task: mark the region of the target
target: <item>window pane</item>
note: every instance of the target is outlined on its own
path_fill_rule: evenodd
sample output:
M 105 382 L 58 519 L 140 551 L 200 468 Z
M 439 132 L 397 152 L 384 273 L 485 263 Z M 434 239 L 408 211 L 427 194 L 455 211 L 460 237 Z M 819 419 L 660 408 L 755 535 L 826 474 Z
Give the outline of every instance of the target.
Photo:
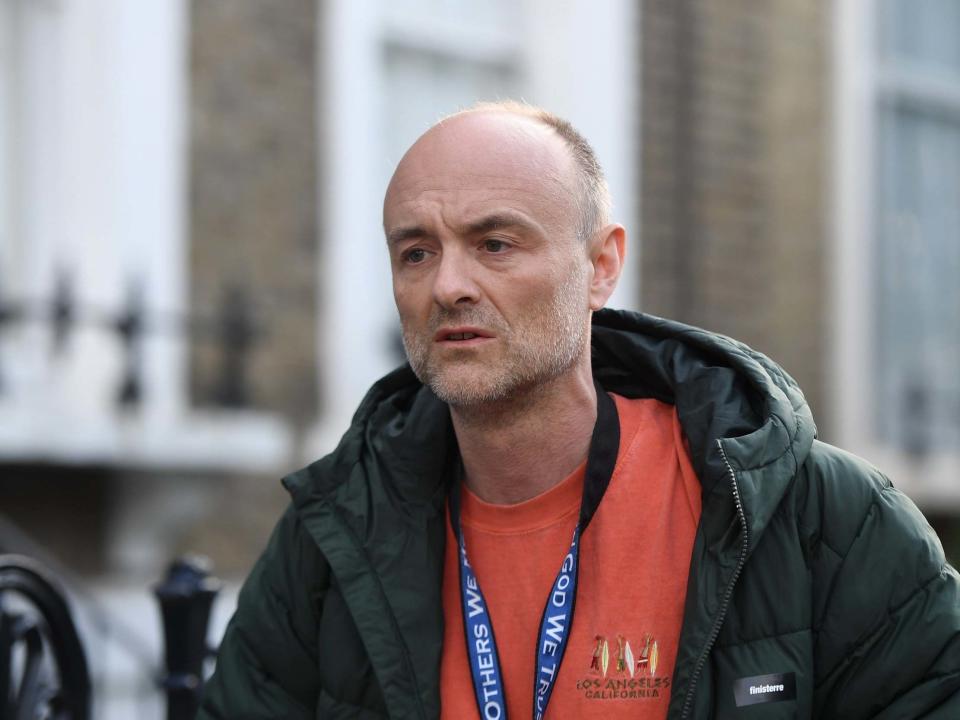
M 387 16 L 401 20 L 413 18 L 429 22 L 440 23 L 468 28 L 475 32 L 502 32 L 509 28 L 516 28 L 519 20 L 520 5 L 512 0 L 407 0 L 403 3 L 392 0 L 383 0 Z
M 960 202 L 960 122 L 915 108 L 893 105 L 881 110 L 879 160 L 880 176 L 879 217 L 876 286 L 878 302 L 876 359 L 879 383 L 875 416 L 882 438 L 911 452 L 960 447 Z
M 468 106 L 479 100 L 493 100 L 510 96 L 515 89 L 514 72 L 510 65 L 484 64 L 455 59 L 430 52 L 391 47 L 385 53 L 386 79 L 385 106 L 380 115 L 384 120 L 384 130 L 387 141 L 387 162 L 383 169 L 387 178 L 403 153 L 418 136 L 443 116 Z
M 960 0 L 881 0 L 881 52 L 889 59 L 910 61 L 960 75 Z

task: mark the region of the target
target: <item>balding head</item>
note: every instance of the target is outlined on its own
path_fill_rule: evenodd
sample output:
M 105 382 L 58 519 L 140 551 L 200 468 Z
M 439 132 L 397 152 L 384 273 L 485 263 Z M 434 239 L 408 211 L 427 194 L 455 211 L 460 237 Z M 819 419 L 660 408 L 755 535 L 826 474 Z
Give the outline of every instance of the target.
M 577 178 L 577 200 L 579 215 L 578 236 L 585 241 L 597 230 L 609 222 L 612 203 L 607 183 L 601 166 L 591 145 L 573 126 L 570 122 L 542 108 L 514 101 L 481 102 L 459 114 L 482 112 L 502 113 L 530 119 L 552 130 L 562 139 L 574 161 Z
M 474 165 L 499 163 L 499 170 L 515 169 L 524 164 L 535 173 L 529 180 L 543 182 L 543 192 L 557 195 L 573 212 L 568 220 L 575 235 L 585 242 L 601 227 L 609 221 L 611 202 L 605 178 L 591 146 L 568 122 L 540 108 L 512 101 L 491 103 L 481 103 L 443 119 L 425 133 L 408 151 L 400 163 L 388 190 L 388 196 L 404 173 L 423 167 L 423 153 L 439 154 L 434 160 L 451 162 L 447 165 L 466 170 Z

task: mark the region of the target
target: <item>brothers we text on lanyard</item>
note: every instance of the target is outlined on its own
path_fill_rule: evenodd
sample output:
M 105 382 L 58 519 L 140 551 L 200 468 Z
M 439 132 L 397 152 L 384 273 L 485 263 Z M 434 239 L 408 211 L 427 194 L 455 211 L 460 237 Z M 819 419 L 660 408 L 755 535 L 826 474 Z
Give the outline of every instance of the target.
M 614 400 L 595 383 L 597 395 L 597 418 L 591 441 L 585 474 L 580 513 L 569 550 L 564 557 L 543 611 L 537 639 L 537 663 L 534 681 L 533 718 L 543 720 L 568 640 L 575 608 L 580 537 L 590 521 L 609 483 L 616 461 L 619 448 L 619 421 Z M 459 544 L 461 599 L 467 650 L 478 709 L 483 720 L 506 720 L 507 714 L 502 675 L 491 619 L 477 579 L 469 562 L 460 523 L 460 484 L 463 478 L 458 476 L 450 494 L 451 523 Z

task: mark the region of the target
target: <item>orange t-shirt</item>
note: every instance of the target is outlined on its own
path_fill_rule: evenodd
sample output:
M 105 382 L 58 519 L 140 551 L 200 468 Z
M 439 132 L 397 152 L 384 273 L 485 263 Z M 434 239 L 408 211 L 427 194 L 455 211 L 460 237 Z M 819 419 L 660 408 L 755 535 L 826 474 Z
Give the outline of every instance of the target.
M 700 486 L 689 460 L 685 440 L 673 407 L 652 399 L 630 400 L 614 395 L 621 427 L 620 449 L 610 484 L 580 542 L 579 575 L 575 613 L 566 650 L 547 709 L 546 718 L 665 718 L 682 619 L 690 557 L 701 509 Z M 538 630 L 544 606 L 577 524 L 586 463 L 561 483 L 524 503 L 508 506 L 487 504 L 463 487 L 461 513 L 463 534 L 469 557 L 490 613 L 496 639 L 509 717 L 526 719 L 532 715 Z M 449 510 L 443 589 L 445 627 L 441 669 L 441 717 L 446 720 L 479 718 L 466 648 L 461 604 L 458 545 L 449 524 Z

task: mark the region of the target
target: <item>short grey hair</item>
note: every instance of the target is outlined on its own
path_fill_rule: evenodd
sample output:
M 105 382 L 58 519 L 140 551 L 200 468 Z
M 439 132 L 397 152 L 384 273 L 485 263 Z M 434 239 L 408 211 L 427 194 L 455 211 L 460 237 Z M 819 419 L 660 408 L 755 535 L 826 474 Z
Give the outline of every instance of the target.
M 511 100 L 479 102 L 453 115 L 478 112 L 500 112 L 532 119 L 554 130 L 564 142 L 572 155 L 578 171 L 577 199 L 579 220 L 577 230 L 577 237 L 586 242 L 602 227 L 609 222 L 612 206 L 609 189 L 601 166 L 592 147 L 583 135 L 568 121 L 542 108 L 523 102 Z

